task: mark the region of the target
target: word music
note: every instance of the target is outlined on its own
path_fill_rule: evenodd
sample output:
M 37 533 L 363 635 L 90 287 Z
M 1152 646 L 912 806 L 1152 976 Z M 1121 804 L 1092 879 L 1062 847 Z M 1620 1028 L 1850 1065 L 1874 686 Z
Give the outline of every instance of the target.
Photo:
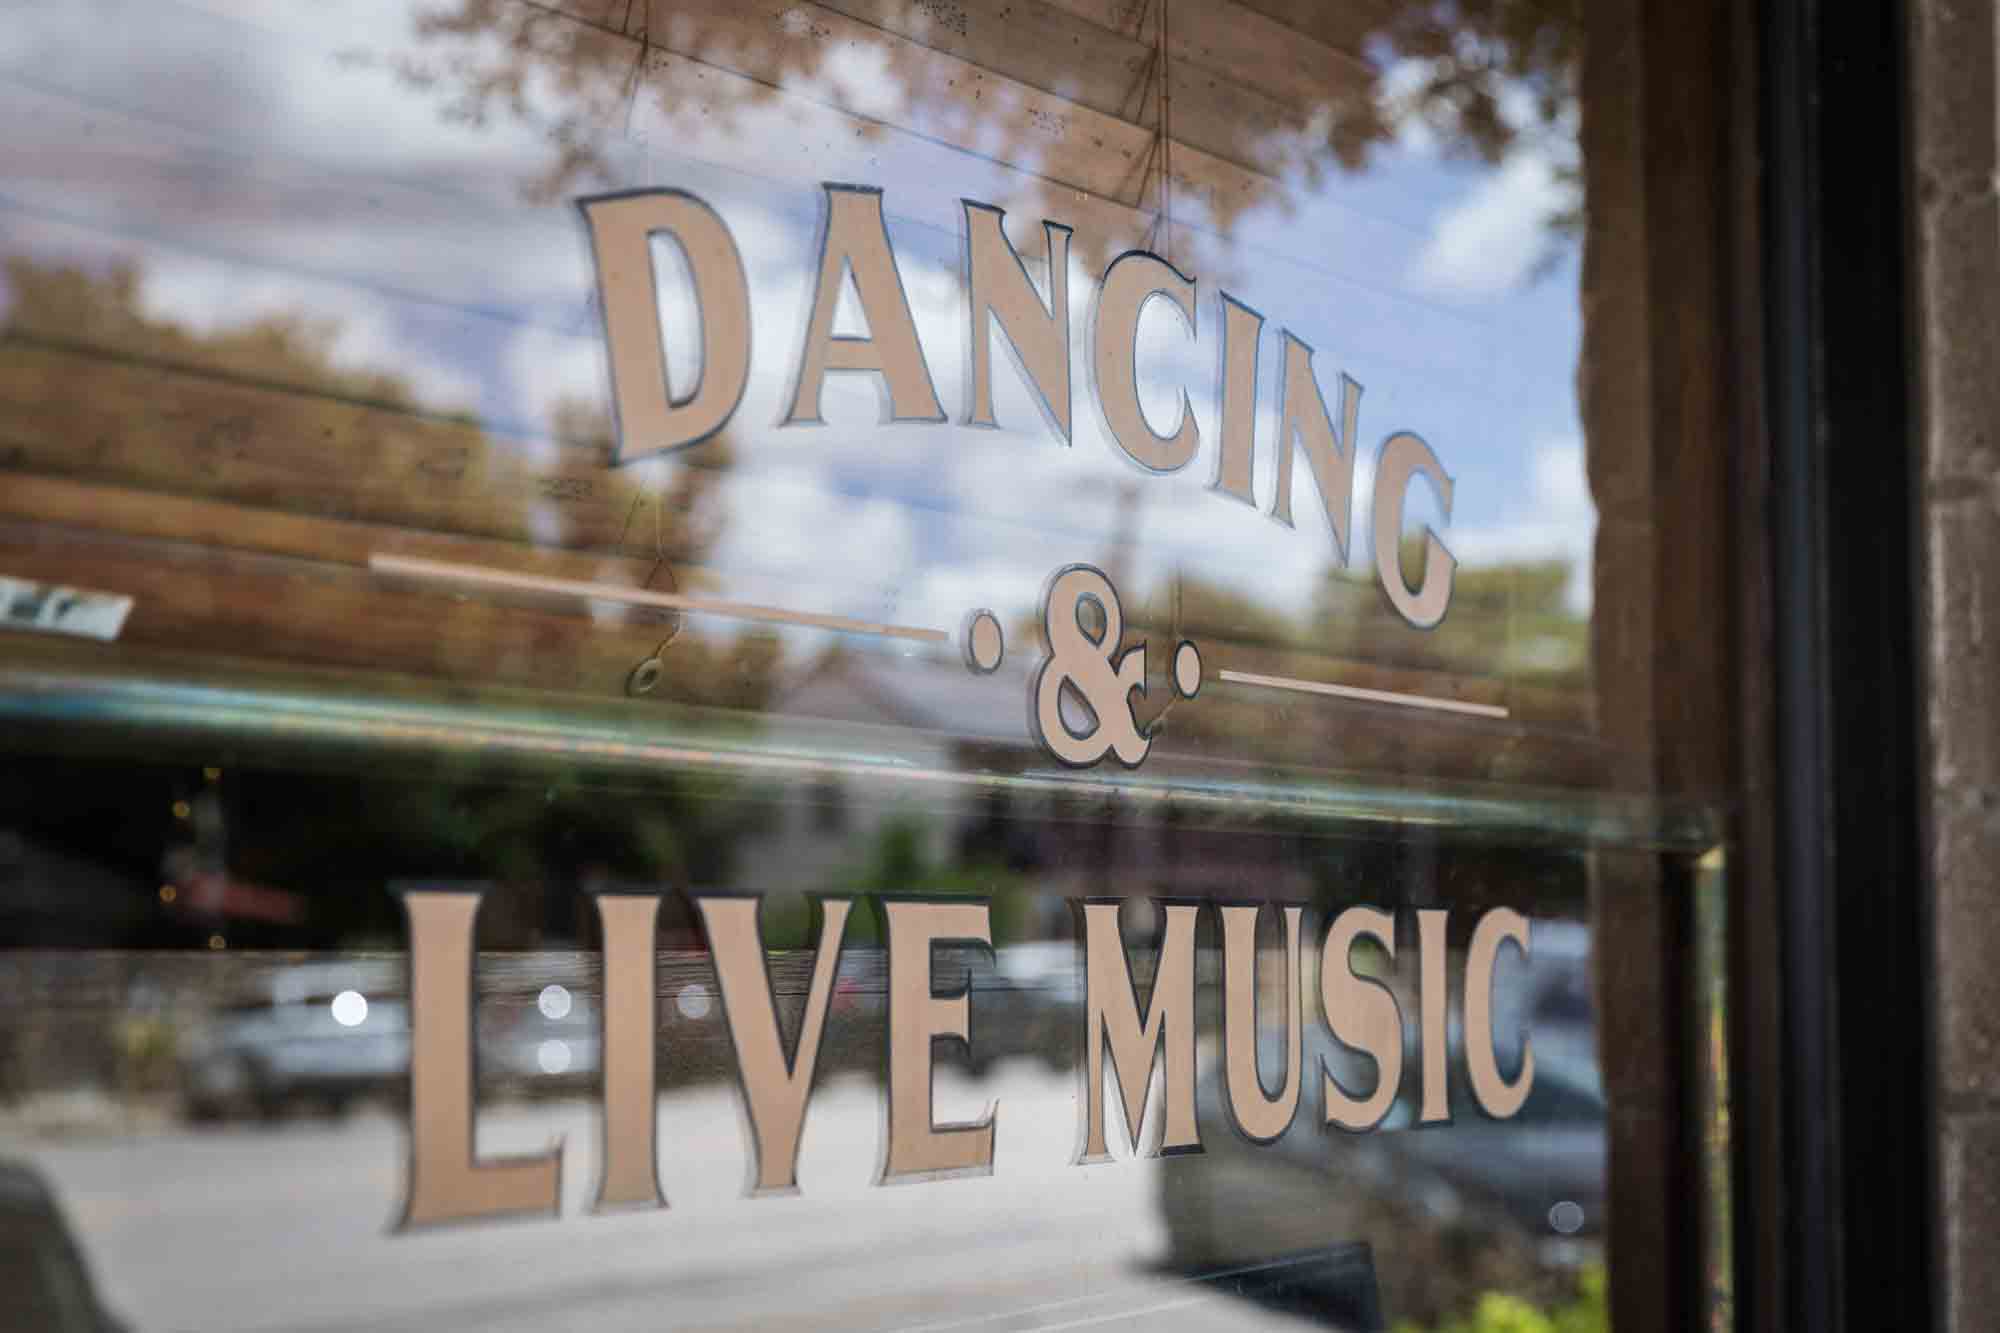
M 1318 972 L 1322 1016 L 1333 1039 L 1375 1062 L 1375 1087 L 1359 1096 L 1337 1082 L 1322 1057 L 1317 1071 L 1305 1068 L 1302 906 L 1277 905 L 1283 926 L 1285 1064 L 1278 1092 L 1268 1092 L 1258 1056 L 1257 905 L 1163 901 L 1149 996 L 1142 1001 L 1120 932 L 1118 899 L 1073 899 L 1084 984 L 1078 1165 L 1112 1161 L 1107 1134 L 1106 1060 L 1115 1076 L 1116 1102 L 1137 1155 L 1169 1155 L 1202 1151 L 1196 1112 L 1196 937 L 1205 913 L 1220 916 L 1224 1104 L 1232 1130 L 1256 1145 L 1272 1144 L 1296 1122 L 1308 1079 L 1318 1082 L 1324 1126 L 1354 1133 L 1378 1128 L 1402 1088 L 1405 1044 L 1402 1006 L 1387 982 L 1356 967 L 1355 948 L 1364 940 L 1393 962 L 1399 933 L 1393 913 L 1363 905 L 1342 910 L 1325 926 Z M 410 933 L 411 1161 L 404 1227 L 558 1209 L 563 1146 L 532 1156 L 481 1160 L 474 1145 L 473 976 L 476 891 L 424 891 L 403 895 Z M 989 906 L 984 900 L 883 897 L 876 900 L 886 951 L 887 1107 L 879 1183 L 991 1173 L 998 1105 L 973 1122 L 938 1124 L 931 1105 L 935 1048 L 940 1039 L 973 1043 L 973 993 L 937 989 L 933 956 L 940 946 L 992 947 Z M 809 990 L 794 1047 L 785 1050 L 754 896 L 694 896 L 691 901 L 707 939 L 746 1108 L 751 1195 L 796 1194 L 799 1149 L 852 899 L 823 898 Z M 664 1206 L 656 1130 L 658 894 L 602 894 L 597 899 L 603 938 L 602 1081 L 603 1160 L 595 1207 Z M 1532 1042 L 1522 1033 L 1518 1070 L 1504 1076 L 1494 1045 L 1492 992 L 1503 944 L 1529 955 L 1529 922 L 1515 910 L 1493 907 L 1479 916 L 1464 954 L 1460 1023 L 1467 1076 L 1479 1109 L 1496 1120 L 1517 1114 L 1536 1074 Z M 1417 1124 L 1446 1123 L 1449 1053 L 1447 909 L 1415 910 L 1421 1095 Z M 1160 1064 L 1163 1132 L 1155 1145 L 1138 1142 Z
M 740 404 L 749 381 L 752 303 L 743 259 L 727 224 L 701 199 L 677 189 L 648 189 L 583 199 L 606 332 L 619 462 L 697 445 L 725 428 Z M 890 422 L 947 423 L 888 236 L 879 188 L 827 183 L 815 290 L 783 425 L 821 425 L 821 391 L 830 372 L 864 372 L 880 376 Z M 997 323 L 1050 424 L 1066 445 L 1072 439 L 1073 401 L 1068 263 L 1071 229 L 1053 221 L 1041 224 L 1049 279 L 1045 298 L 1004 230 L 1002 209 L 965 199 L 963 278 L 970 332 L 964 426 L 994 429 L 992 330 Z M 1176 426 L 1157 433 L 1140 406 L 1137 340 L 1141 312 L 1155 298 L 1170 303 L 1196 338 L 1197 281 L 1149 250 L 1130 250 L 1109 262 L 1097 287 L 1086 360 L 1100 420 L 1121 455 L 1151 475 L 1180 472 L 1197 458 L 1202 436 L 1184 386 Z M 1341 375 L 1338 428 L 1315 376 L 1312 347 L 1285 329 L 1277 393 L 1279 466 L 1268 516 L 1290 528 L 1294 455 L 1304 455 L 1341 564 L 1347 564 L 1361 385 Z M 1372 529 L 1376 577 L 1401 618 L 1420 629 L 1439 625 L 1449 605 L 1457 558 L 1426 528 L 1422 577 L 1411 588 L 1399 557 L 1407 490 L 1416 476 L 1426 477 L 1448 524 L 1454 483 L 1426 441 L 1400 430 L 1384 439 L 1375 470 Z M 1253 507 L 1254 422 L 1263 316 L 1225 291 L 1220 293 L 1219 437 L 1211 490 Z M 694 286 L 691 311 L 661 310 L 650 247 L 656 237 L 678 244 Z M 669 382 L 663 326 L 690 317 L 699 329 L 700 370 L 693 388 L 678 397 Z M 845 276 L 851 276 L 868 332 L 861 337 L 833 332 Z

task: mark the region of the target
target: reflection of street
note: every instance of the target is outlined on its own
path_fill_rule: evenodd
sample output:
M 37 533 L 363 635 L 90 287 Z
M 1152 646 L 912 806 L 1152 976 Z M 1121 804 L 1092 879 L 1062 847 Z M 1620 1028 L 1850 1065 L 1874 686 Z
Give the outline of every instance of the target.
M 1011 1062 L 985 1082 L 940 1077 L 937 1120 L 969 1119 L 998 1099 L 996 1170 L 993 1177 L 874 1187 L 882 1127 L 880 1093 L 868 1082 L 838 1078 L 815 1095 L 806 1121 L 798 1198 L 744 1200 L 745 1142 L 732 1089 L 719 1084 L 671 1093 L 660 1102 L 661 1175 L 671 1206 L 665 1213 L 590 1215 L 599 1119 L 591 1101 L 492 1108 L 479 1121 L 481 1153 L 528 1152 L 564 1139 L 564 1216 L 397 1235 L 388 1229 L 402 1202 L 406 1140 L 399 1121 L 373 1110 L 343 1120 L 71 1141 L 0 1142 L 0 1153 L 35 1163 L 59 1192 L 108 1303 L 141 1333 L 172 1330 L 825 1328 L 902 1330 L 1285 1329 L 1308 1325 L 1154 1269 L 1162 1245 L 1153 1192 L 1154 1163 L 1073 1167 L 1074 1078 Z

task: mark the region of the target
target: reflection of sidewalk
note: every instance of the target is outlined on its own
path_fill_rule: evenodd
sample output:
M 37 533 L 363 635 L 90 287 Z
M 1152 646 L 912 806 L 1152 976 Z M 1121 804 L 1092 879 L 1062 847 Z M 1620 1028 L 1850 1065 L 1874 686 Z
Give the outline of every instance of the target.
M 121 1100 L 99 1089 L 37 1092 L 0 1106 L 0 1140 L 42 1140 L 105 1137 L 162 1131 L 174 1121 L 176 1108 L 172 1097 L 158 1096 Z
M 402 1201 L 406 1139 L 395 1119 L 369 1111 L 342 1121 L 153 1132 L 72 1142 L 0 1141 L 0 1152 L 36 1163 L 57 1187 L 107 1298 L 139 1330 L 492 1330 L 708 1328 L 962 1330 L 1104 1328 L 1269 1329 L 1303 1327 L 1285 1315 L 1191 1286 L 1147 1266 L 1162 1246 L 1148 1163 L 1074 1167 L 1075 1079 L 1014 1063 L 982 1082 L 941 1074 L 935 1108 L 939 1122 L 976 1117 L 990 1100 L 1000 1104 L 993 1177 L 875 1187 L 883 1113 L 879 1090 L 864 1078 L 834 1078 L 814 1096 L 806 1121 L 797 1198 L 745 1200 L 746 1146 L 734 1089 L 722 1084 L 675 1092 L 660 1099 L 659 1146 L 668 1211 L 589 1215 L 601 1122 L 588 1100 L 499 1107 L 481 1114 L 478 1144 L 483 1155 L 542 1150 L 556 1136 L 565 1143 L 563 1216 L 396 1235 L 387 1230 Z

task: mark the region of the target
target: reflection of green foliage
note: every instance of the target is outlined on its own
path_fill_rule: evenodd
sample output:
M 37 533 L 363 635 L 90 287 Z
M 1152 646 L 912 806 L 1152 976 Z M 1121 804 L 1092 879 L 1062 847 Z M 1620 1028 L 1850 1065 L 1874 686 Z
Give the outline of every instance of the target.
M 349 366 L 337 352 L 344 330 L 337 317 L 290 311 L 257 315 L 223 327 L 197 327 L 149 309 L 146 271 L 128 259 L 97 269 L 14 256 L 0 262 L 0 337 L 63 352 L 50 362 L 75 379 L 36 408 L 27 457 L 32 467 L 301 515 L 332 516 L 532 544 L 581 546 L 665 564 L 670 587 L 676 566 L 699 564 L 720 540 L 728 510 L 717 498 L 733 454 L 726 434 L 703 446 L 703 465 L 676 468 L 656 491 L 626 479 L 606 487 L 622 527 L 578 525 L 552 541 L 539 522 L 554 511 L 532 499 L 532 483 L 510 481 L 520 446 L 482 430 L 473 412 L 426 400 L 395 365 Z M 599 652 L 556 633 L 521 648 L 484 599 L 440 605 L 432 625 L 435 647 L 412 647 L 404 636 L 386 634 L 375 666 L 431 673 L 444 663 L 503 663 L 544 682 L 564 682 L 569 664 L 604 673 Z M 696 626 L 672 640 L 653 699 L 761 711 L 776 688 L 784 644 L 768 627 L 750 627 L 726 636 L 712 626 Z M 351 449 L 359 457 L 442 465 L 463 475 L 448 486 L 321 485 L 321 474 Z M 612 423 L 596 404 L 567 399 L 553 406 L 547 426 L 566 451 L 611 456 Z M 235 386 L 212 393 L 191 377 L 163 415 L 153 380 L 97 375 L 98 355 L 191 371 Z M 634 652 L 605 683 L 620 689 L 647 636 L 641 626 L 628 634 Z M 327 589 L 328 614 L 356 615 L 338 581 Z M 319 545 L 288 552 L 341 567 L 348 558 Z M 26 361 L 20 383 L 33 387 L 44 373 Z M 267 436 L 287 443 L 268 452 L 254 445 Z M 316 623 L 316 617 L 298 614 L 298 629 Z M 256 468 L 235 466 L 255 454 Z
M 1469 1316 L 1449 1320 L 1437 1326 L 1433 1333 L 1607 1333 L 1610 1327 L 1606 1272 L 1601 1266 L 1591 1266 L 1580 1275 L 1576 1299 L 1546 1311 L 1519 1297 L 1494 1290 L 1481 1295 Z M 1395 1333 L 1427 1333 L 1419 1325 L 1405 1322 L 1395 1325 Z
M 1570 579 L 1579 575 L 1567 561 L 1553 559 L 1480 566 L 1460 565 L 1455 574 L 1451 606 L 1443 622 L 1429 632 L 1413 632 L 1400 619 L 1370 574 L 1333 573 L 1323 584 L 1313 613 L 1312 648 L 1335 658 L 1366 660 L 1379 658 L 1385 645 L 1393 645 L 1398 665 L 1441 671 L 1483 674 L 1497 668 L 1518 679 L 1552 684 L 1569 682 L 1588 670 L 1588 620 L 1569 609 L 1564 598 Z M 1416 582 L 1422 568 L 1422 538 L 1405 540 L 1400 554 L 1407 577 Z
M 1126 606 L 1128 638 L 1147 632 L 1313 653 L 1334 659 L 1474 675 L 1502 674 L 1536 684 L 1567 685 L 1588 674 L 1589 622 L 1566 603 L 1571 579 L 1589 575 L 1565 560 L 1552 558 L 1456 568 L 1450 610 L 1441 624 L 1430 631 L 1415 631 L 1402 620 L 1380 588 L 1373 571 L 1330 570 L 1307 614 L 1296 617 L 1247 594 L 1192 576 L 1182 576 L 1178 590 L 1179 607 L 1162 591 Z M 1421 582 L 1424 538 L 1413 535 L 1402 544 L 1401 559 L 1410 583 Z
M 265 314 L 232 328 L 204 332 L 146 314 L 141 296 L 143 273 L 127 260 L 98 275 L 77 267 L 40 264 L 18 255 L 4 261 L 5 333 L 36 335 L 89 344 L 148 359 L 208 368 L 256 382 L 308 385 L 331 396 L 406 409 L 416 404 L 407 381 L 392 369 L 346 370 L 336 365 L 333 350 L 343 329 L 337 319 L 303 313 Z
M 323 776 L 266 776 L 257 795 L 244 798 L 239 815 L 256 836 L 240 839 L 231 852 L 236 871 L 248 879 L 311 894 L 317 926 L 349 942 L 399 939 L 401 926 L 388 895 L 353 893 L 352 886 L 414 880 L 480 882 L 502 889 L 488 918 L 494 942 L 511 946 L 523 938 L 510 932 L 506 915 L 519 890 L 550 896 L 551 906 L 525 924 L 552 939 L 582 938 L 591 916 L 575 893 L 593 882 L 618 882 L 684 890 L 728 882 L 734 848 L 768 816 L 768 794 L 719 778 L 656 780 L 642 789 L 616 790 L 586 774 L 567 772 L 539 781 L 506 780 L 469 761 L 430 770 L 405 782 Z
M 922 824 L 912 819 L 891 819 L 882 826 L 864 864 L 843 879 L 836 891 L 843 894 L 906 894 L 977 897 L 989 900 L 993 942 L 997 946 L 1025 939 L 1030 906 L 1029 882 L 1020 874 L 993 865 L 930 864 L 925 854 Z M 874 912 L 858 912 L 850 917 L 846 939 L 850 943 L 875 943 L 880 937 Z
M 164 1018 L 144 1016 L 127 1016 L 114 1023 L 113 1038 L 120 1087 L 128 1094 L 172 1086 L 177 1048 L 177 1039 L 172 1025 Z
M 419 43 L 388 58 L 352 48 L 340 56 L 349 65 L 385 64 L 409 87 L 434 95 L 446 122 L 481 126 L 502 117 L 534 125 L 549 148 L 548 161 L 520 183 L 526 197 L 542 201 L 619 181 L 613 144 L 641 92 L 669 116 L 695 111 L 724 132 L 786 90 L 818 87 L 827 81 L 826 62 L 849 43 L 774 40 L 760 48 L 731 23 L 711 20 L 697 8 L 654 16 L 647 5 L 609 18 L 638 41 L 610 41 L 592 24 L 554 19 L 545 9 L 491 0 L 455 0 L 421 12 L 413 28 Z M 1429 0 L 1412 4 L 1324 7 L 1344 14 L 1329 24 L 1304 15 L 1293 22 L 1333 48 L 1342 73 L 1288 109 L 1286 133 L 1264 133 L 1248 125 L 1230 126 L 1226 143 L 1208 146 L 1286 185 L 1279 201 L 1289 208 L 1300 192 L 1317 189 L 1333 167 L 1357 172 L 1419 125 L 1446 155 L 1496 164 L 1517 151 L 1542 151 L 1553 159 L 1573 198 L 1581 194 L 1568 155 L 1584 29 L 1574 0 Z M 979 115 L 956 86 L 928 80 L 925 61 L 901 58 L 902 38 L 884 37 L 881 72 L 871 83 L 873 116 L 849 131 L 869 138 L 887 135 L 919 106 Z M 988 68 L 1121 117 L 1131 116 L 1126 86 L 1079 86 L 1063 62 L 1034 51 Z M 646 81 L 646 55 L 656 41 L 696 61 L 720 55 L 725 64 L 754 69 L 755 78 Z M 985 124 L 981 151 L 1002 163 L 1039 163 L 1044 145 L 1023 119 L 998 116 Z M 1104 41 L 1154 43 L 1157 5 L 1123 4 Z M 1215 226 L 1227 230 L 1241 201 L 1221 190 L 1205 198 Z M 1557 238 L 1574 232 L 1581 212 L 1574 203 L 1550 223 Z M 1215 80 L 1196 63 L 1178 75 Z M 994 4 L 993 23 L 1005 24 L 1008 9 Z

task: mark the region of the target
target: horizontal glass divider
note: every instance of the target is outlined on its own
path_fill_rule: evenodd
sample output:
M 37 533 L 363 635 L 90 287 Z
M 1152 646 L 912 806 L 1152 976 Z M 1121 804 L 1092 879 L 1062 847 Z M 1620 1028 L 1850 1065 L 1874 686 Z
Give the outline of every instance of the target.
M 1274 770 L 1249 776 L 1241 766 L 1206 764 L 1191 756 L 1158 756 L 1141 771 L 1064 772 L 1022 743 L 1022 767 L 1009 771 L 939 767 L 936 733 L 876 724 L 749 714 L 653 702 L 559 700 L 525 691 L 394 678 L 377 685 L 334 673 L 120 665 L 28 649 L 24 636 L 0 666 L 0 745 L 44 749 L 49 740 L 225 749 L 237 758 L 340 755 L 449 762 L 459 780 L 577 770 L 615 776 L 695 775 L 798 782 L 840 775 L 946 797 L 953 789 L 1092 798 L 1131 810 L 1173 807 L 1180 816 L 1425 829 L 1440 837 L 1477 836 L 1701 854 L 1723 841 L 1724 813 L 1711 804 L 1630 793 L 1570 790 L 1461 781 L 1398 784 L 1392 776 Z

